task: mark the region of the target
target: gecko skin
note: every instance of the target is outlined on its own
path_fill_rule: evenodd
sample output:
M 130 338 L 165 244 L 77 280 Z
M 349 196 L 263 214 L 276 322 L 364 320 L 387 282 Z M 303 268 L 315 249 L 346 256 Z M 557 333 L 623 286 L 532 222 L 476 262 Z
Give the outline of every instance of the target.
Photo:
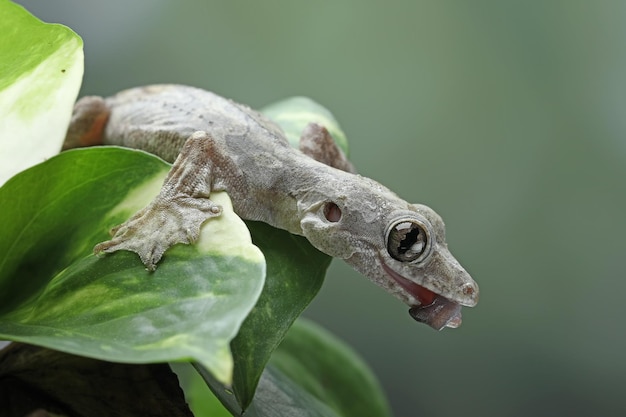
M 177 85 L 156 85 L 125 90 L 109 98 L 85 97 L 77 102 L 64 148 L 108 144 L 145 150 L 174 163 L 159 194 L 149 205 L 112 231 L 113 238 L 94 247 L 96 253 L 126 250 L 136 252 L 149 270 L 153 270 L 167 249 L 177 243 L 191 244 L 197 239 L 201 225 L 208 219 L 220 215 L 222 208 L 208 199 L 211 191 L 228 191 L 236 214 L 245 219 L 260 221 L 307 238 L 314 247 L 330 256 L 341 258 L 375 283 L 411 307 L 409 311 L 415 319 L 437 329 L 456 327 L 461 324 L 461 306 L 475 306 L 478 300 L 478 286 L 450 253 L 446 245 L 444 224 L 440 216 L 427 206 L 407 203 L 381 184 L 356 174 L 325 128 L 311 123 L 302 133 L 300 151 L 291 147 L 280 128 L 256 111 L 201 89 Z

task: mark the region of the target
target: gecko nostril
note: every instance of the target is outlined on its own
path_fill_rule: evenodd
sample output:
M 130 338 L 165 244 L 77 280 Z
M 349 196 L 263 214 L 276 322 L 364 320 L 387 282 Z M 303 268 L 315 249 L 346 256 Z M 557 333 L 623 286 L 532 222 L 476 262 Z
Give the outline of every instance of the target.
M 474 294 L 475 292 L 475 287 L 471 284 L 468 283 L 463 285 L 462 290 L 463 294 L 470 296 Z

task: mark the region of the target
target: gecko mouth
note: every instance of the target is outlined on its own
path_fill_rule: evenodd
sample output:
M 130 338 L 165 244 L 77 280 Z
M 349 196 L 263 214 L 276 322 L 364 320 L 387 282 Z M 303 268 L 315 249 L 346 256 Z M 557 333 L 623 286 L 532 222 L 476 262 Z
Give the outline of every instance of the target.
M 461 313 L 461 305 L 451 301 L 414 282 L 403 277 L 385 264 L 381 258 L 381 264 L 386 273 L 399 285 L 419 302 L 419 305 L 412 306 L 409 311 L 410 315 L 418 322 L 424 323 L 437 330 L 440 330 L 446 327 L 455 328 L 461 325 L 462 320 Z

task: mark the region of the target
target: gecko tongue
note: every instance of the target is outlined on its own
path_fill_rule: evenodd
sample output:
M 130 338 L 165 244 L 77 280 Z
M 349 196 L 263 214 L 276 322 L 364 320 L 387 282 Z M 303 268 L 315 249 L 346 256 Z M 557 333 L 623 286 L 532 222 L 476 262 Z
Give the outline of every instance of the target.
M 462 306 L 443 297 L 403 277 L 381 262 L 385 271 L 402 287 L 421 303 L 420 305 L 411 307 L 409 311 L 410 315 L 418 322 L 424 323 L 437 330 L 440 330 L 446 327 L 456 328 L 460 326 L 462 321 L 461 312 Z
M 417 321 L 427 324 L 436 330 L 440 330 L 446 327 L 456 328 L 459 327 L 462 321 L 461 310 L 461 305 L 450 301 L 441 296 L 437 296 L 431 304 L 425 306 L 421 305 L 412 307 L 409 311 L 410 315 Z

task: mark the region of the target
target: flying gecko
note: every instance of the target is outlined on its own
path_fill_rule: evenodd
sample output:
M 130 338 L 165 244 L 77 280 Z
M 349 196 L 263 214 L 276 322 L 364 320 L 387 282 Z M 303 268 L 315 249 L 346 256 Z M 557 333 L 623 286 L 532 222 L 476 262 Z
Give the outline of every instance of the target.
M 234 210 L 243 219 L 261 221 L 294 234 L 304 236 L 317 249 L 333 257 L 342 259 L 375 283 L 408 305 L 413 318 L 438 330 L 447 327 L 457 328 L 461 323 L 461 306 L 476 306 L 478 299 L 478 286 L 448 250 L 443 221 L 437 213 L 425 205 L 408 203 L 374 180 L 358 175 L 325 127 L 311 123 L 302 132 L 299 150 L 290 146 L 282 130 L 264 116 L 248 107 L 201 89 L 179 85 L 155 85 L 129 89 L 107 98 L 87 95 L 76 103 L 63 149 L 102 144 L 129 147 L 150 152 L 173 164 L 158 195 L 150 204 L 112 231 L 112 239 L 94 246 L 94 253 L 109 253 L 122 250 L 134 251 L 149 270 L 154 270 L 166 250 L 176 243 L 192 244 L 198 237 L 201 225 L 209 219 L 220 215 L 221 207 L 210 200 L 210 191 L 228 191 Z

